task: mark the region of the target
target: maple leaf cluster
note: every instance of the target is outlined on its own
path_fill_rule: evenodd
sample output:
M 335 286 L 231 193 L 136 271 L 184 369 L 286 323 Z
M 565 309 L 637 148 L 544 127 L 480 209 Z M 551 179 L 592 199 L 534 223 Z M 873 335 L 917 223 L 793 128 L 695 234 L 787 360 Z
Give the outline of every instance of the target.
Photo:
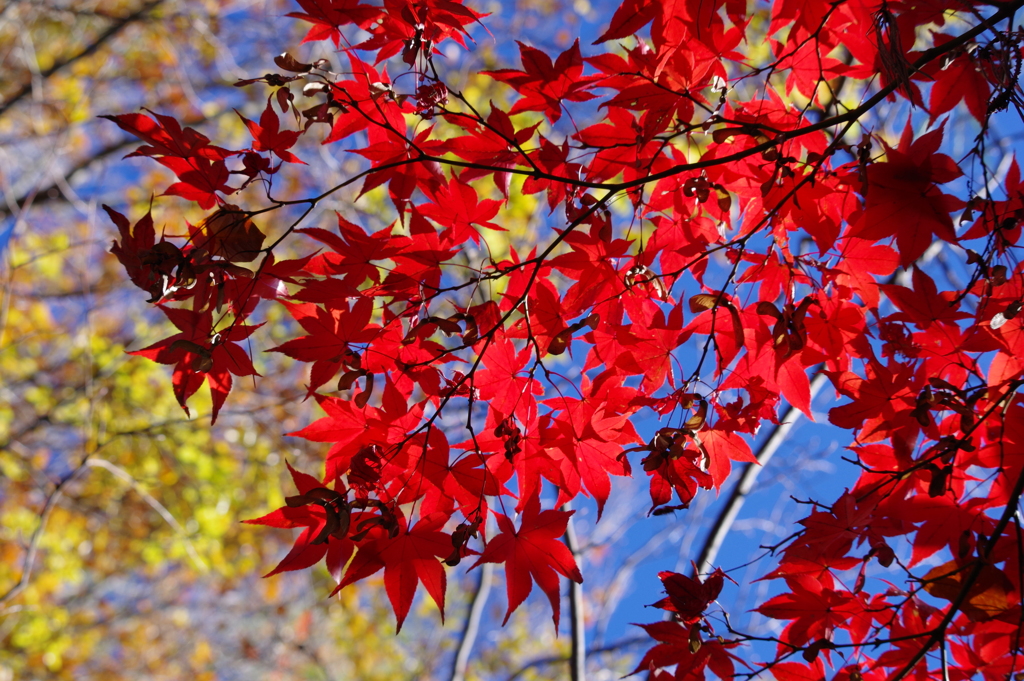
M 582 494 L 594 499 L 600 517 L 616 476 L 647 475 L 653 514 L 685 509 L 700 491 L 723 488 L 735 463 L 757 463 L 751 445 L 762 423 L 777 423 L 784 403 L 813 419 L 811 376 L 823 373 L 842 400 L 827 420 L 851 434 L 850 456 L 860 472 L 833 504 L 819 502 L 777 553 L 773 596 L 756 610 L 779 624 L 776 657 L 762 663 L 778 679 L 950 677 L 1001 680 L 1022 667 L 1019 500 L 1024 489 L 1024 326 L 1024 267 L 1016 256 L 1024 212 L 1024 189 L 1016 159 L 995 177 L 985 140 L 997 112 L 1020 104 L 1021 34 L 1000 28 L 1022 3 L 795 1 L 770 2 L 625 0 L 593 46 L 573 45 L 556 55 L 520 41 L 521 67 L 484 71 L 508 96 L 482 112 L 466 99 L 435 57 L 446 40 L 463 47 L 484 16 L 456 0 L 299 0 L 295 18 L 312 25 L 303 41 L 331 41 L 345 67 L 280 55 L 277 72 L 241 83 L 272 89 L 258 123 L 242 117 L 253 144 L 230 151 L 163 115 L 125 114 L 109 118 L 147 143 L 132 156 L 149 156 L 178 176 L 166 191 L 212 213 L 159 242 L 149 213 L 135 224 L 108 208 L 121 236 L 112 248 L 131 278 L 180 331 L 137 353 L 173 366 L 174 392 L 182 406 L 206 381 L 217 417 L 236 377 L 257 373 L 245 347 L 264 305 L 281 305 L 297 334 L 273 350 L 309 366 L 306 390 L 326 415 L 290 435 L 325 445 L 323 475 L 291 471 L 298 494 L 254 523 L 301 530 L 292 550 L 270 574 L 325 562 L 341 590 L 380 571 L 400 629 L 420 584 L 444 613 L 447 568 L 468 557 L 505 566 L 509 616 L 538 584 L 559 620 L 559 575 L 581 583 L 578 562 L 561 541 L 572 513 L 561 508 Z M 730 629 L 717 635 L 708 614 L 724 584 L 722 571 L 703 577 L 662 573 L 668 619 L 644 628 L 658 642 L 638 666 L 660 680 L 734 677 L 741 644 L 756 637 Z M 307 167 L 292 149 L 314 140 L 363 158 L 361 172 L 298 201 L 274 198 L 275 176 Z M 380 188 L 396 211 L 394 224 L 374 232 L 340 214 L 315 226 L 304 222 L 322 199 L 359 181 L 361 195 Z M 551 228 L 525 247 L 504 237 L 503 212 L 516 194 L 543 195 Z M 879 110 L 902 104 L 928 112 L 928 132 L 883 138 Z M 959 161 L 942 152 L 950 112 L 971 118 L 982 132 Z M 938 281 L 928 258 L 935 249 L 962 255 L 967 282 Z M 284 241 L 316 250 L 299 259 L 278 261 L 273 250 Z M 257 221 L 283 215 L 269 244 Z M 765 31 L 766 62 L 745 51 Z M 490 258 L 466 259 L 467 246 L 490 250 Z M 648 437 L 637 424 L 654 417 L 661 425 Z

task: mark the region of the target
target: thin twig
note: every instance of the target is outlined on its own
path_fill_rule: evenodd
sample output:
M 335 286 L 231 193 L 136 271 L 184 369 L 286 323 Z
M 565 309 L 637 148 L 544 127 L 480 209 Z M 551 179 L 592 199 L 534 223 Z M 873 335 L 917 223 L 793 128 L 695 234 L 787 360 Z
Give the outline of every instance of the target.
M 725 538 L 731 529 L 747 497 L 750 493 L 760 473 L 784 442 L 803 414 L 791 405 L 756 454 L 757 464 L 747 463 L 728 500 L 716 519 L 703 545 L 696 563 L 698 575 L 709 573 Z M 819 365 L 810 370 L 815 376 L 811 383 L 810 392 L 811 402 L 827 381 L 826 375 L 819 372 L 823 366 Z M 941 242 L 934 242 L 916 262 L 918 266 L 929 262 L 936 257 L 942 248 Z M 899 283 L 900 276 L 910 270 L 896 271 L 884 280 L 885 284 Z
M 142 489 L 138 482 L 128 472 L 105 459 L 90 456 L 71 472 L 60 480 L 47 498 L 43 508 L 39 515 L 39 523 L 31 535 L 20 575 L 19 580 L 0 596 L 0 607 L 20 594 L 30 583 L 38 553 L 39 544 L 54 508 L 62 497 L 67 487 L 90 468 L 103 468 L 128 483 L 143 499 L 150 506 L 178 533 L 185 543 L 187 553 L 198 569 L 204 572 L 210 570 L 200 556 L 181 525 L 159 501 Z
M 21 593 L 29 585 L 37 556 L 39 544 L 53 510 L 63 495 L 66 487 L 79 477 L 86 470 L 86 466 L 82 464 L 60 480 L 47 498 L 39 517 L 39 523 L 31 535 L 18 581 L 0 597 L 0 607 Z
M 105 469 L 130 485 L 135 492 L 160 515 L 163 520 L 176 531 L 185 544 L 186 550 L 196 567 L 205 573 L 209 568 L 196 550 L 185 529 L 173 516 L 161 502 L 144 490 L 135 478 L 122 468 L 105 459 L 92 457 L 86 461 L 86 465 Z
M 63 179 L 68 182 L 75 175 L 91 166 L 95 163 L 109 156 L 113 155 L 139 141 L 135 138 L 127 138 L 122 141 L 105 146 L 88 157 L 81 160 L 63 172 Z M 45 187 L 34 189 L 13 200 L 13 204 L 17 209 L 33 199 L 34 206 L 55 201 L 63 195 L 54 192 L 61 190 L 57 182 L 52 182 Z M 13 213 L 10 205 L 0 205 L 0 215 L 7 215 Z

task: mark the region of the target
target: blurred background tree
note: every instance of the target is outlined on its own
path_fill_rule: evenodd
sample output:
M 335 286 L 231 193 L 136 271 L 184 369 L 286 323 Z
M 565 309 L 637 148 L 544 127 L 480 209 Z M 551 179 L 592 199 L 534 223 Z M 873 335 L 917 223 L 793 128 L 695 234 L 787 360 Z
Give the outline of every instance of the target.
M 111 167 L 132 145 L 96 115 L 145 107 L 223 131 L 241 127 L 232 109 L 246 110 L 246 93 L 231 84 L 270 62 L 278 41 L 274 20 L 287 11 L 285 3 L 103 0 L 14 2 L 0 9 L 0 390 L 0 679 L 163 678 L 399 678 L 431 663 L 431 656 L 395 640 L 374 598 L 336 608 L 302 577 L 263 581 L 259 577 L 291 540 L 285 536 L 271 539 L 238 521 L 279 500 L 284 459 L 301 462 L 303 452 L 280 440 L 281 427 L 305 408 L 270 376 L 240 401 L 216 431 L 209 431 L 208 409 L 189 420 L 173 400 L 163 368 L 124 353 L 161 334 L 108 252 L 113 234 L 100 206 L 105 203 L 146 205 L 158 179 Z M 182 224 L 183 216 L 163 211 L 162 224 Z

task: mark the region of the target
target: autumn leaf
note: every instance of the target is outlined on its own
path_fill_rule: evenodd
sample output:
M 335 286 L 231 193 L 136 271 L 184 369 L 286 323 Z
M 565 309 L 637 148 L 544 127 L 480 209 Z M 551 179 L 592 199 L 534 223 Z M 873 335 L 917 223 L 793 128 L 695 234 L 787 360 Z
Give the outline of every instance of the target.
M 849 231 L 848 236 L 877 241 L 894 235 L 902 266 L 907 267 L 923 254 L 935 237 L 954 244 L 957 239 L 950 213 L 963 207 L 963 202 L 941 192 L 937 185 L 951 182 L 963 174 L 951 157 L 936 152 L 943 139 L 943 131 L 941 127 L 913 140 L 911 128 L 907 126 L 897 148 L 885 147 L 887 158 L 885 162 L 872 164 L 868 169 L 868 183 L 865 198 L 865 210 Z
M 178 332 L 136 353 L 170 366 L 173 398 L 183 405 L 208 381 L 216 419 L 237 375 L 255 375 L 248 344 L 259 319 L 275 353 L 266 359 L 293 389 L 273 387 L 272 419 L 308 442 L 304 456 L 321 456 L 329 485 L 293 475 L 300 492 L 262 522 L 296 530 L 299 538 L 274 572 L 306 568 L 325 558 L 342 587 L 379 573 L 401 629 L 422 583 L 443 614 L 447 565 L 480 551 L 477 562 L 505 565 L 509 618 L 538 584 L 559 620 L 559 575 L 582 581 L 575 559 L 561 541 L 571 514 L 556 509 L 583 496 L 594 500 L 600 539 L 613 510 L 644 505 L 616 499 L 615 478 L 646 475 L 653 524 L 683 515 L 708 490 L 727 497 L 721 520 L 689 550 L 707 557 L 729 540 L 736 509 L 775 450 L 790 450 L 795 470 L 807 469 L 801 419 L 813 419 L 812 373 L 831 383 L 836 395 L 820 435 L 849 443 L 836 485 L 797 486 L 800 509 L 759 576 L 773 583 L 754 611 L 779 622 L 774 653 L 759 645 L 741 655 L 782 680 L 818 681 L 829 663 L 837 681 L 934 676 L 933 645 L 944 640 L 943 673 L 952 678 L 1008 679 L 1019 671 L 1015 516 L 1022 494 L 1018 390 L 1024 383 L 1024 267 L 1015 255 L 1024 229 L 1024 193 L 1001 112 L 1018 106 L 1013 4 L 983 8 L 779 0 L 756 8 L 740 0 L 628 0 L 588 18 L 605 28 L 586 56 L 569 28 L 544 21 L 518 43 L 518 69 L 499 43 L 485 72 L 460 55 L 485 17 L 459 0 L 301 0 L 293 17 L 307 23 L 304 41 L 329 40 L 343 52 L 341 65 L 291 52 L 265 60 L 283 72 L 243 79 L 263 109 L 257 122 L 241 117 L 252 146 L 233 152 L 170 116 L 134 113 L 109 118 L 145 144 L 137 151 L 178 178 L 137 223 L 108 210 L 118 234 L 113 250 L 130 279 L 168 316 Z M 728 640 L 705 615 L 713 601 L 728 609 L 718 570 L 704 579 L 661 571 L 672 621 L 644 626 L 654 643 L 637 668 L 656 681 L 734 677 L 743 623 L 732 617 Z M 35 395 L 23 395 L 12 418 L 52 424 Z M 71 308 L 89 291 L 42 291 L 46 311 Z M 0 115 L 32 93 L 60 97 L 29 78 Z M 593 546 L 619 568 L 633 558 L 617 546 Z M 907 571 L 937 555 L 948 564 L 922 578 Z M 58 184 L 38 196 L 88 206 Z M 12 259 L 12 291 L 36 262 Z M 324 416 L 295 417 L 304 396 L 314 398 Z M 293 151 L 315 140 L 321 151 L 300 161 Z M 891 114 L 910 110 L 896 142 Z M 30 191 L 10 204 L 25 212 L 37 198 Z M 962 616 L 942 613 L 935 600 L 962 605 Z M 488 513 L 496 515 L 499 533 L 486 538 Z M 731 485 L 733 461 L 744 464 L 742 481 Z M 484 74 L 502 97 L 476 87 Z M 181 229 L 199 208 L 206 220 Z M 111 272 L 97 267 L 100 291 Z M 84 167 L 69 163 L 68 182 Z
M 1015 589 L 1003 571 L 990 564 L 979 565 L 975 562 L 958 563 L 954 560 L 935 567 L 922 577 L 924 588 L 931 596 L 952 602 L 960 602 L 960 608 L 972 622 L 980 622 L 992 619 L 1007 611 L 1011 605 L 1009 596 Z M 966 597 L 961 601 L 962 592 L 967 589 Z
M 583 579 L 575 560 L 569 550 L 559 539 L 565 532 L 568 521 L 574 511 L 540 510 L 539 496 L 534 496 L 525 504 L 518 531 L 506 515 L 496 515 L 500 533 L 489 540 L 475 567 L 486 562 L 505 564 L 508 606 L 503 623 L 507 623 L 508 619 L 529 594 L 535 581 L 548 598 L 553 610 L 553 621 L 557 632 L 559 622 L 560 604 L 558 573 L 580 584 Z
M 360 546 L 334 593 L 353 583 L 384 569 L 384 584 L 397 619 L 396 633 L 401 630 L 419 583 L 423 584 L 426 590 L 440 610 L 443 623 L 446 583 L 445 571 L 440 559 L 447 557 L 452 552 L 452 544 L 449 535 L 441 531 L 446 518 L 444 514 L 435 514 L 419 520 L 413 527 L 402 530 L 395 536 L 380 536 Z
M 262 113 L 258 124 L 246 118 L 236 111 L 254 139 L 253 150 L 260 152 L 270 152 L 285 162 L 305 164 L 304 162 L 289 151 L 301 135 L 302 131 L 281 131 L 279 118 L 272 105 L 272 100 L 268 98 L 266 107 Z
M 247 353 L 237 342 L 247 339 L 260 325 L 235 325 L 218 333 L 212 339 L 212 314 L 162 306 L 159 307 L 180 332 L 130 354 L 146 357 L 162 364 L 174 365 L 173 382 L 174 393 L 183 409 L 188 413 L 187 401 L 204 382 L 208 382 L 213 402 L 212 422 L 215 422 L 232 386 L 232 375 L 241 376 L 258 375 Z
M 653 605 L 673 613 L 684 623 L 692 624 L 702 618 L 708 606 L 717 599 L 724 585 L 725 573 L 719 568 L 702 580 L 698 577 L 692 578 L 677 573 L 665 571 L 658 573 L 668 596 Z
M 559 55 L 554 61 L 542 50 L 522 43 L 518 43 L 524 71 L 508 69 L 484 72 L 494 79 L 509 84 L 522 95 L 508 113 L 515 114 L 527 111 L 543 111 L 552 124 L 562 116 L 562 101 L 583 102 L 596 97 L 588 91 L 590 84 L 597 80 L 597 76 L 582 76 L 584 63 L 577 40 L 572 47 Z
M 835 629 L 844 625 L 850 618 L 863 616 L 863 609 L 851 593 L 828 588 L 819 581 L 808 575 L 796 575 L 785 579 L 791 591 L 772 598 L 756 609 L 762 614 L 779 620 L 792 620 L 783 631 L 780 640 L 780 645 L 789 644 L 795 646 L 801 646 L 810 641 L 821 638 L 830 638 Z
M 202 221 L 198 227 L 198 232 L 194 238 L 195 245 L 209 251 L 212 255 L 220 257 L 229 262 L 252 262 L 259 254 L 266 237 L 241 209 L 231 204 L 226 204 Z

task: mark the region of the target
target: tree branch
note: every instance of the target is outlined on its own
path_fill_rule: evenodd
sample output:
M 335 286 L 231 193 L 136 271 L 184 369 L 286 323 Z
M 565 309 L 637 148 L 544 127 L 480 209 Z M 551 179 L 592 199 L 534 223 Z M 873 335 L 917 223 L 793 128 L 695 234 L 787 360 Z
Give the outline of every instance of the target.
M 696 565 L 696 575 L 707 574 L 710 570 L 747 497 L 752 490 L 759 475 L 786 439 L 803 414 L 796 407 L 790 406 L 759 449 L 756 455 L 757 463 L 747 463 L 739 479 L 733 488 L 728 499 L 715 520 L 708 535 L 703 544 Z M 811 384 L 810 392 L 812 401 L 827 381 L 827 376 L 818 372 Z
M 630 647 L 643 644 L 649 644 L 652 639 L 648 636 L 640 636 L 622 640 L 608 645 L 590 649 L 586 654 L 590 656 L 606 652 L 614 652 L 624 648 Z M 508 677 L 505 681 L 514 681 L 532 668 L 565 662 L 570 662 L 572 658 L 565 656 L 548 656 L 550 657 L 539 658 L 529 662 L 519 668 Z
M 135 138 L 128 138 L 116 143 L 105 146 L 92 155 L 80 161 L 66 170 L 63 174 L 66 182 L 70 181 L 73 176 L 88 168 L 98 161 L 117 153 L 139 141 Z M 14 199 L 14 206 L 21 207 L 31 199 L 34 205 L 46 203 L 57 200 L 59 195 L 51 197 L 51 191 L 60 189 L 56 182 L 52 182 L 48 185 L 40 189 L 35 189 L 19 197 Z M 13 211 L 9 205 L 0 205 L 0 215 L 8 215 Z
M 105 459 L 99 458 L 90 458 L 84 464 L 91 467 L 103 468 L 128 484 L 147 504 L 151 506 L 171 528 L 175 530 L 185 543 L 186 549 L 191 559 L 198 569 L 205 572 L 210 569 L 200 556 L 189 538 L 186 531 L 161 502 L 144 490 L 135 478 L 122 468 Z
M 470 611 L 460 636 L 460 640 L 452 670 L 450 681 L 465 681 L 465 675 L 474 644 L 479 632 L 479 628 L 486 603 L 493 581 L 494 563 L 484 563 L 481 567 L 480 576 L 471 603 Z
M 586 673 L 586 655 L 585 622 L 583 604 L 583 585 L 570 580 L 570 590 L 569 594 L 571 626 L 570 671 L 570 677 L 572 681 L 585 681 Z M 570 515 L 567 523 L 565 535 L 566 544 L 576 560 L 578 567 L 582 561 L 582 556 L 574 527 L 573 519 Z M 570 510 L 570 504 L 563 505 L 563 510 Z
M 792 130 L 780 132 L 772 138 L 743 150 L 697 161 L 677 164 L 661 171 L 633 179 L 616 182 L 598 182 L 560 176 L 532 169 L 508 168 L 426 154 L 411 161 L 418 162 L 430 161 L 455 167 L 501 172 L 547 180 L 573 186 L 607 190 L 612 194 L 636 188 L 687 172 L 725 165 L 763 153 L 783 143 L 814 132 L 857 121 L 891 95 L 901 86 L 901 82 L 895 81 L 879 90 L 859 106 L 842 114 Z M 993 27 L 999 22 L 1012 16 L 1016 10 L 1024 6 L 1024 0 L 1016 0 L 1005 5 L 1001 5 L 999 11 L 965 32 L 942 44 L 921 52 L 919 58 L 909 66 L 912 71 L 918 71 L 931 62 L 959 48 Z
M 70 473 L 61 479 L 47 498 L 40 515 L 39 523 L 31 535 L 18 581 L 0 596 L 0 606 L 4 605 L 22 592 L 29 585 L 38 552 L 38 546 L 53 510 L 63 495 L 66 487 L 88 470 L 84 462 Z
M 708 574 L 725 538 L 731 529 L 746 498 L 752 490 L 758 476 L 786 439 L 801 417 L 803 413 L 791 405 L 782 417 L 780 424 L 773 426 L 773 430 L 755 455 L 759 464 L 747 463 L 740 478 L 730 493 L 730 497 L 716 519 L 696 561 L 697 569 L 696 575 Z M 815 377 L 811 383 L 811 401 L 824 386 L 828 378 L 819 371 L 823 368 L 819 365 L 811 370 Z M 942 247 L 941 242 L 934 242 L 918 260 L 916 264 L 927 263 L 937 256 Z M 895 272 L 885 280 L 885 284 L 894 284 L 899 280 L 900 272 Z
M 924 644 L 899 670 L 889 681 L 899 681 L 908 676 L 934 645 L 944 642 L 947 629 L 966 600 L 970 592 L 986 566 L 991 564 L 990 559 L 995 547 L 1009 523 L 1018 511 L 1018 505 L 1024 492 L 1024 472 L 1018 478 L 1008 498 L 1006 506 L 993 531 L 989 540 L 985 542 L 983 547 L 980 538 L 978 544 L 978 557 L 969 573 L 964 578 L 961 589 L 940 622 L 928 637 Z M 1020 382 L 1015 382 L 1003 398 L 1009 403 L 1013 401 L 1016 391 L 1020 386 Z M 1002 427 L 1006 427 L 1004 416 Z
M 39 515 L 40 519 L 39 523 L 31 535 L 19 580 L 0 596 L 0 606 L 4 605 L 22 592 L 30 583 L 38 552 L 39 543 L 44 533 L 53 510 L 69 485 L 80 477 L 90 468 L 103 468 L 129 484 L 161 517 L 183 540 L 190 558 L 199 570 L 206 572 L 209 568 L 199 555 L 184 529 L 162 503 L 144 490 L 131 474 L 107 460 L 89 456 L 70 473 L 61 479 L 47 498 L 43 508 Z
M 127 137 L 119 141 L 106 145 L 87 157 L 81 159 L 61 173 L 64 182 L 69 184 L 73 177 L 79 173 L 88 169 L 100 161 L 140 142 L 137 137 Z M 33 189 L 19 197 L 15 198 L 13 204 L 19 208 L 29 201 L 35 206 L 57 201 L 61 198 L 63 193 L 51 196 L 51 192 L 55 190 L 60 192 L 61 188 L 57 181 L 52 181 L 48 186 Z M 192 118 L 184 118 L 181 122 L 187 126 L 195 126 L 218 120 L 222 116 L 228 113 L 233 113 L 232 109 L 228 108 L 211 116 L 199 116 Z M 0 216 L 9 215 L 12 211 L 10 205 L 0 205 Z

